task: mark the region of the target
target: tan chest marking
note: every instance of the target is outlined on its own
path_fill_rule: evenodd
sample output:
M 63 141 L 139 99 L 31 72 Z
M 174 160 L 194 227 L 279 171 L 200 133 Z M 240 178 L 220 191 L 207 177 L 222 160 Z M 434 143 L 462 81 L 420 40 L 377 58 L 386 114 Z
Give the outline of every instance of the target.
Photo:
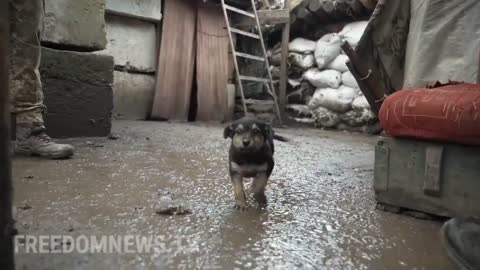
M 231 162 L 231 170 L 241 174 L 244 175 L 250 175 L 262 172 L 266 172 L 268 167 L 268 165 L 266 162 L 262 164 L 256 165 L 250 165 L 252 164 L 246 165 L 238 165 L 237 163 L 233 162 Z

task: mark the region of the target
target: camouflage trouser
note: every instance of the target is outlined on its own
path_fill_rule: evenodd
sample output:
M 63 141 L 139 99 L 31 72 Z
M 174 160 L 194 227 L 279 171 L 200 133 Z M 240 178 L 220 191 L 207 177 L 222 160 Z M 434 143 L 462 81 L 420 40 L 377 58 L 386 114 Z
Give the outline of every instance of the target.
M 10 68 L 10 82 L 11 112 L 17 114 L 17 123 L 43 123 L 43 119 L 42 115 L 46 108 L 43 104 L 43 94 L 39 71 L 38 71 L 40 60 L 40 34 L 43 27 L 44 5 L 44 0 L 8 0 L 9 4 L 11 31 Z

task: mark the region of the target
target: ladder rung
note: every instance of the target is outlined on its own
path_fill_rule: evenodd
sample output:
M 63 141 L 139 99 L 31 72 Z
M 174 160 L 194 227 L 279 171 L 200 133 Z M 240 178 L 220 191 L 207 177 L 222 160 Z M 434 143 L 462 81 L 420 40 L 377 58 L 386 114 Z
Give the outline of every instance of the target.
M 232 11 L 249 17 L 254 18 L 255 18 L 255 15 L 254 14 L 237 8 L 229 5 L 225 4 L 225 8 Z
M 257 34 L 256 34 L 249 32 L 245 31 L 235 28 L 230 28 L 232 32 L 246 36 L 257 39 L 260 39 L 260 36 Z
M 265 61 L 265 58 L 249 54 L 239 52 L 235 52 L 235 55 L 240 57 L 256 60 L 261 61 Z
M 268 83 L 269 81 L 269 79 L 254 77 L 250 76 L 246 76 L 240 75 L 240 80 L 253 81 L 265 83 Z

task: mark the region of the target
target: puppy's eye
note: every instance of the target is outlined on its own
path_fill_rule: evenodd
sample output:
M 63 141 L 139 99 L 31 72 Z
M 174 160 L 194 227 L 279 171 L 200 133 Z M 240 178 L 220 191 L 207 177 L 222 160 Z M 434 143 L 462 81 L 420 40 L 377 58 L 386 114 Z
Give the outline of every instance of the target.
M 257 134 L 261 131 L 257 129 L 253 129 L 253 133 L 256 134 Z

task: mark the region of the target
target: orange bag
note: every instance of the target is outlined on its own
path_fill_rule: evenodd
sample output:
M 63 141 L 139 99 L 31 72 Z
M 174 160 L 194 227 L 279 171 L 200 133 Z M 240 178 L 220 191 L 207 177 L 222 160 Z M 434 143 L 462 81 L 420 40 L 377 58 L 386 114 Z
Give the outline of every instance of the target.
M 386 98 L 383 103 L 379 115 L 380 123 L 386 133 L 391 136 L 425 139 L 465 144 L 480 145 L 480 84 L 455 83 L 434 88 L 423 88 L 408 90 L 402 90 L 395 93 Z

